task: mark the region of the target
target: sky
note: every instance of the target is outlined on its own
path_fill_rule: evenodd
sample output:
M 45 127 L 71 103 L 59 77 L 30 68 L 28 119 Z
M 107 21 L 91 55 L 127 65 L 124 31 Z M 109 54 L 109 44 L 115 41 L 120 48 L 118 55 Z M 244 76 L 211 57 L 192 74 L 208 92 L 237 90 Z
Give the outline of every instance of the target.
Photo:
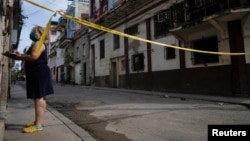
M 22 8 L 23 12 L 23 15 L 28 17 L 28 18 L 24 20 L 24 24 L 22 28 L 19 44 L 18 49 L 18 51 L 23 52 L 23 49 L 31 44 L 31 40 L 29 39 L 29 35 L 31 30 L 35 25 L 39 25 L 43 27 L 45 27 L 49 19 L 53 14 L 53 13 L 40 8 L 27 2 L 26 2 L 23 0 Z M 67 8 L 68 2 L 69 4 L 68 0 L 32 0 L 32 1 L 41 5 L 49 8 L 56 11 L 62 10 L 66 10 Z M 58 21 L 59 16 L 55 17 L 53 17 L 52 21 Z

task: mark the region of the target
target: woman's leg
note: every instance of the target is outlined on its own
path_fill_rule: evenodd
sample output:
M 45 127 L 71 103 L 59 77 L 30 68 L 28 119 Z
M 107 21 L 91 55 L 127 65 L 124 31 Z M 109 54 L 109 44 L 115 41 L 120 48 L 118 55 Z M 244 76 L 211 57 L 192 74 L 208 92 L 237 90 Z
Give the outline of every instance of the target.
M 46 102 L 44 98 L 40 98 L 38 99 L 34 99 L 35 111 L 35 120 L 34 124 L 25 128 L 23 128 L 23 132 L 26 133 L 31 133 L 39 131 L 42 131 L 43 129 L 43 125 L 44 115 L 46 107 Z
M 44 98 L 39 98 L 34 100 L 35 106 L 35 125 L 43 125 L 44 119 L 44 115 L 46 108 L 46 102 Z

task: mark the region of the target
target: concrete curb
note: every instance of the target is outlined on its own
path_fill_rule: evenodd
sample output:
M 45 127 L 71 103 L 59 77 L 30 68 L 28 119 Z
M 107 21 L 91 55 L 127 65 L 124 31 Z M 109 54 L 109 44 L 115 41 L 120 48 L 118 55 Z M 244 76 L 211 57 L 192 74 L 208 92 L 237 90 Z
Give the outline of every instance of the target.
M 95 139 L 87 132 L 73 122 L 71 120 L 64 116 L 49 105 L 47 103 L 47 110 L 50 112 L 57 118 L 61 121 L 73 132 L 84 141 L 98 141 Z
M 186 94 L 172 93 L 168 93 L 152 91 L 134 90 L 127 89 L 109 88 L 100 87 L 86 86 L 79 86 L 83 89 L 94 89 L 98 90 L 113 91 L 126 92 L 136 94 L 152 95 L 165 97 L 165 98 L 169 97 L 176 98 L 182 98 L 198 100 L 202 100 L 216 102 L 229 103 L 234 104 L 238 104 L 243 105 L 249 107 L 250 105 L 250 98 L 232 97 L 214 96 L 206 95 L 202 95 Z

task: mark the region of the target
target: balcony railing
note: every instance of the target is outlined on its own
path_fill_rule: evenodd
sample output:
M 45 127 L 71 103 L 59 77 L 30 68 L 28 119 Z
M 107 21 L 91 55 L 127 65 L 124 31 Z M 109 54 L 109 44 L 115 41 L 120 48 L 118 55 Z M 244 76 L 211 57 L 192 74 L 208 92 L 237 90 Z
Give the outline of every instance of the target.
M 190 22 L 192 22 L 200 20 L 211 15 L 215 14 L 228 10 L 232 9 L 245 8 L 250 6 L 250 1 L 248 0 L 198 0 L 200 1 L 199 3 L 196 1 L 191 0 L 187 0 L 188 8 L 187 6 L 188 10 L 189 14 L 188 13 L 189 21 Z
M 172 25 L 171 23 L 172 28 L 178 27 L 178 26 L 186 24 L 191 24 L 199 22 L 203 19 L 207 17 L 215 14 L 219 14 L 230 10 L 232 9 L 249 8 L 250 8 L 250 0 L 185 0 L 181 3 L 172 5 L 171 10 L 171 19 Z

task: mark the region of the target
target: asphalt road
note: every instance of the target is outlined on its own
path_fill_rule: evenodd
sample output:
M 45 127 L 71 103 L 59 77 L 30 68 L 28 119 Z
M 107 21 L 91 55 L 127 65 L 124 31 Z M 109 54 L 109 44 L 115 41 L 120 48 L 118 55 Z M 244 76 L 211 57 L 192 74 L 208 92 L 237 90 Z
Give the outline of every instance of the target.
M 215 124 L 229 125 L 236 124 L 245 125 L 250 123 L 250 110 L 247 108 L 241 105 L 218 102 L 214 102 L 202 100 L 185 99 L 164 97 L 157 95 L 148 95 L 130 92 L 125 92 L 97 89 L 91 87 L 73 86 L 66 85 L 66 86 L 55 85 L 55 94 L 46 98 L 50 105 L 88 131 L 99 140 L 104 141 L 130 141 L 203 141 L 207 140 L 208 125 Z

